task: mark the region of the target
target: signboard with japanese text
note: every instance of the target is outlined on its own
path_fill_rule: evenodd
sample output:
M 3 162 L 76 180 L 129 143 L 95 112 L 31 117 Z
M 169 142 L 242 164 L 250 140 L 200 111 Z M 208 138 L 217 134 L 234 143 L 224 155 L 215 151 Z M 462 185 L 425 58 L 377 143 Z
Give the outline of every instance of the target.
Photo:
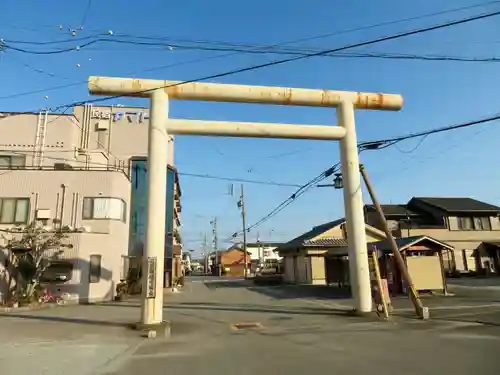
M 157 262 L 157 258 L 155 257 L 148 257 L 147 268 L 147 273 L 146 278 L 147 276 L 146 285 L 146 297 L 149 298 L 155 298 L 156 296 L 156 276 Z
M 126 120 L 131 123 L 142 123 L 149 118 L 149 113 L 145 111 L 133 111 L 129 110 L 125 111 L 106 111 L 98 109 L 93 109 L 91 112 L 91 119 L 112 120 L 113 122 L 117 122 L 121 120 Z

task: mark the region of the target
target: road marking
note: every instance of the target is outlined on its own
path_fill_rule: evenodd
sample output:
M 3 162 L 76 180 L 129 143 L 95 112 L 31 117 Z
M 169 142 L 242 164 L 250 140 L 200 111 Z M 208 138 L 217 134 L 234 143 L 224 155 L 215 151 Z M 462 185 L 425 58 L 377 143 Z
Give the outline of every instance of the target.
M 242 332 L 240 331 L 254 330 L 263 329 L 263 327 L 261 323 L 257 322 L 244 322 L 240 323 L 231 324 L 229 328 L 233 331 Z

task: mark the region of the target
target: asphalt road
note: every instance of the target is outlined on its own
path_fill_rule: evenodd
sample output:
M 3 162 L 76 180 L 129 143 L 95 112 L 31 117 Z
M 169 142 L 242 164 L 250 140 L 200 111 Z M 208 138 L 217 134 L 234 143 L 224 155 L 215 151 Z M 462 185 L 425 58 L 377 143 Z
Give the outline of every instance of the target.
M 381 321 L 377 316 L 361 317 L 350 316 L 345 312 L 350 310 L 350 300 L 342 296 L 332 298 L 331 289 L 320 287 L 256 287 L 245 281 L 206 277 L 189 279 L 184 292 L 167 298 L 166 311 L 175 326 L 175 321 L 196 324 L 196 329 L 186 334 L 174 335 L 171 342 L 163 344 L 147 343 L 141 349 L 143 353 L 153 349 L 160 354 L 152 358 L 132 358 L 113 374 L 134 374 L 147 371 L 154 374 L 168 371 L 177 374 L 218 374 L 222 373 L 255 374 L 288 374 L 323 373 L 366 374 L 396 372 L 403 374 L 432 374 L 449 372 L 455 375 L 470 374 L 499 374 L 500 362 L 497 357 L 500 347 L 500 326 L 480 324 L 455 315 L 485 312 L 484 304 L 495 305 L 486 312 L 498 316 L 500 305 L 491 299 L 485 302 L 478 297 L 473 300 L 458 296 L 446 298 L 426 298 L 425 303 L 430 306 L 434 319 L 429 322 L 414 320 L 411 305 L 404 299 L 393 301 L 399 313 L 391 322 Z
M 500 374 L 500 325 L 494 320 L 500 313 L 500 299 L 475 293 L 473 297 L 457 293 L 455 297 L 425 299 L 425 303 L 431 307 L 432 321 L 424 322 L 414 319 L 410 305 L 404 298 L 394 301 L 397 313 L 389 323 L 374 316 L 358 317 L 347 315 L 351 301 L 343 296 L 334 297 L 328 289 L 311 287 L 256 287 L 244 280 L 220 280 L 208 277 L 194 277 L 188 279 L 183 292 L 165 295 L 165 318 L 172 322 L 172 337 L 167 340 L 138 338 L 136 334 L 127 330 L 123 325 L 139 317 L 138 301 L 92 306 L 63 307 L 44 311 L 0 316 L 0 359 L 4 368 L 15 374 L 29 373 L 85 375 L 89 374 L 124 375 L 146 373 L 153 375 L 169 373 L 181 375 L 212 374 L 281 374 L 294 375 L 312 373 L 366 374 L 396 372 L 404 375 L 449 373 L 457 374 Z M 486 313 L 488 322 L 479 323 L 472 316 L 480 317 Z M 33 371 L 42 367 L 47 371 Z

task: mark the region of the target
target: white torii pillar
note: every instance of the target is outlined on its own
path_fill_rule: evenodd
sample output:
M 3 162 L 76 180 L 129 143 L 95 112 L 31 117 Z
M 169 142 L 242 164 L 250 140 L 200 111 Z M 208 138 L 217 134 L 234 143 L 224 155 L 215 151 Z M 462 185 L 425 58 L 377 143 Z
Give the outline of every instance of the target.
M 150 111 L 148 157 L 148 171 L 146 237 L 143 271 L 143 284 L 142 325 L 162 324 L 165 229 L 166 181 L 168 134 L 240 137 L 340 140 L 342 171 L 344 182 L 344 198 L 349 254 L 350 279 L 355 311 L 362 313 L 370 312 L 372 308 L 371 292 L 362 195 L 354 115 L 355 109 L 384 110 L 401 110 L 403 103 L 402 95 L 387 94 L 256 86 L 205 83 L 105 77 L 89 77 L 89 92 L 98 95 L 118 95 L 150 98 Z M 202 121 L 182 120 L 168 120 L 168 99 L 255 103 L 285 105 L 324 107 L 336 107 L 338 126 L 329 126 Z

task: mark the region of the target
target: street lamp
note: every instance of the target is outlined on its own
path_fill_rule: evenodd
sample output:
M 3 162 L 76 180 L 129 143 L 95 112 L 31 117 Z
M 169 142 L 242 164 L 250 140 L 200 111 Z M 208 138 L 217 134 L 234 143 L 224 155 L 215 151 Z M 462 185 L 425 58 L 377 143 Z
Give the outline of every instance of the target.
M 321 184 L 315 185 L 318 187 L 334 187 L 334 189 L 341 189 L 344 187 L 343 182 L 342 174 L 340 173 L 336 173 L 335 176 L 336 176 L 334 179 L 333 184 Z
M 341 173 L 336 173 L 335 176 L 336 176 L 334 180 L 334 188 L 337 189 L 342 189 L 343 187 L 343 179 Z

